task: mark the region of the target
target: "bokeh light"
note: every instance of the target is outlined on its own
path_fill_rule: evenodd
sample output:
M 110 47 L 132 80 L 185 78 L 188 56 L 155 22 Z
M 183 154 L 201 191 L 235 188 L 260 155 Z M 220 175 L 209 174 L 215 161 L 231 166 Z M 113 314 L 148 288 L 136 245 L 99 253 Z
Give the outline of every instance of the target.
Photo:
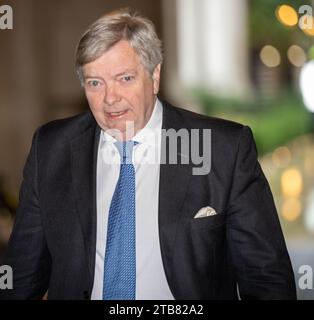
M 270 45 L 265 45 L 262 49 L 260 53 L 260 58 L 263 64 L 271 68 L 279 66 L 281 59 L 279 51 L 274 47 Z
M 301 67 L 305 64 L 306 60 L 306 55 L 305 51 L 299 46 L 297 45 L 293 45 L 291 46 L 290 46 L 287 52 L 287 56 L 290 63 L 296 67 Z
M 314 18 L 310 15 L 305 15 L 300 18 L 300 23 L 299 23 L 303 32 L 308 35 L 314 37 Z
M 287 198 L 289 199 L 285 199 L 283 203 L 282 202 L 281 214 L 284 219 L 291 222 L 296 220 L 301 214 L 302 205 L 301 204 L 300 200 L 296 198 Z
M 280 5 L 277 9 L 276 11 L 276 15 L 279 21 L 283 24 L 290 27 L 297 25 L 298 21 L 298 15 L 295 9 L 292 7 L 288 5 Z
M 288 147 L 284 146 L 282 146 L 278 148 L 274 150 L 274 151 L 272 154 L 272 160 L 275 166 L 279 168 L 287 167 L 286 166 L 290 164 L 291 158 L 291 153 Z
M 314 80 L 314 60 L 311 60 L 302 67 L 300 75 L 300 87 L 303 99 L 303 102 L 306 107 L 309 111 L 314 112 L 314 92 L 313 88 Z
M 282 192 L 283 196 L 287 198 L 292 197 L 299 197 L 302 191 L 303 187 L 303 182 L 301 173 L 299 169 L 297 168 L 290 168 L 286 170 L 282 173 L 281 180 L 281 184 Z

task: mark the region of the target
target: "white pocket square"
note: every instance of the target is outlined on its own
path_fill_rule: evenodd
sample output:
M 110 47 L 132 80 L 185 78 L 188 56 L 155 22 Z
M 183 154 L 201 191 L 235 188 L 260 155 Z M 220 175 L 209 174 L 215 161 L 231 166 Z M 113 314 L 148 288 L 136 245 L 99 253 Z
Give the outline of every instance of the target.
M 195 218 L 199 218 L 211 216 L 217 215 L 217 212 L 212 207 L 208 206 L 206 207 L 204 207 L 200 209 L 194 217 Z

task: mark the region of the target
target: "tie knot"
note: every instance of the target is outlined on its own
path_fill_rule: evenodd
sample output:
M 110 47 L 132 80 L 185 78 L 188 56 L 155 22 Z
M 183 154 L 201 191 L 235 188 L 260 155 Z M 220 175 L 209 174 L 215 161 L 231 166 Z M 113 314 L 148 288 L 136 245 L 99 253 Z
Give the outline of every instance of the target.
M 131 140 L 128 141 L 116 141 L 115 144 L 119 152 L 121 160 L 121 163 L 126 164 L 131 164 L 132 162 L 132 156 L 133 146 L 134 146 L 139 143 Z

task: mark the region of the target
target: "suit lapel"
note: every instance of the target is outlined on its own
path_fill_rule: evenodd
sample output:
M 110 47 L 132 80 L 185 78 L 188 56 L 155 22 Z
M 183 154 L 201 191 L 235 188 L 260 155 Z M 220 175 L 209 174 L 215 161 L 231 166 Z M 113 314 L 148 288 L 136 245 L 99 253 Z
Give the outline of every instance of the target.
M 180 217 L 182 206 L 184 201 L 192 170 L 190 163 L 188 164 L 170 164 L 166 162 L 166 163 L 160 165 L 159 203 L 159 233 L 161 250 L 164 268 L 168 281 L 172 279 L 173 266 L 173 259 L 172 261 L 176 232 L 177 224 Z M 167 130 L 173 128 L 171 129 L 179 130 L 183 128 L 187 129 L 180 116 L 175 109 L 163 102 L 163 123 L 162 128 Z M 162 146 L 165 142 L 165 132 L 163 129 L 162 140 Z M 162 158 L 166 155 L 163 153 Z M 177 143 L 180 144 L 180 139 Z M 180 162 L 180 157 L 177 158 Z M 169 284 L 171 287 L 171 282 Z
M 97 153 L 100 134 L 100 129 L 92 119 L 93 124 L 71 141 L 71 160 L 74 195 L 75 202 L 83 234 L 86 256 L 88 263 L 90 279 L 90 291 L 92 288 L 95 265 L 96 243 L 96 222 L 97 224 L 96 195 Z M 175 242 L 177 224 L 180 217 L 182 205 L 184 201 L 192 170 L 191 164 L 173 164 L 165 163 L 160 165 L 159 202 L 159 232 L 161 251 L 165 272 L 171 288 L 171 283 L 173 268 L 173 253 Z M 188 127 L 175 109 L 163 102 L 163 121 L 162 128 L 167 130 L 172 128 L 177 131 L 183 128 L 187 129 Z M 166 142 L 164 134 L 162 137 L 162 143 Z
M 97 159 L 98 145 L 100 133 L 100 129 L 93 120 L 93 124 L 80 135 L 71 141 L 71 153 L 72 175 L 75 201 L 84 239 L 85 251 L 90 274 L 90 283 L 92 286 L 94 274 L 95 261 L 96 239 L 96 177 Z

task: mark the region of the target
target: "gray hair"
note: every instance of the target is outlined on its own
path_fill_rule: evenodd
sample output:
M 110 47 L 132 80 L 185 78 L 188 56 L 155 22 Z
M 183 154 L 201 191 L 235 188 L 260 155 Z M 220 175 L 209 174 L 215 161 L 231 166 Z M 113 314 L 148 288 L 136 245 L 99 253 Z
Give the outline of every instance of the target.
M 151 75 L 158 64 L 162 63 L 162 44 L 156 33 L 153 23 L 148 19 L 131 12 L 130 9 L 123 9 L 106 14 L 93 23 L 82 36 L 78 44 L 76 52 L 76 70 L 82 84 L 84 79 L 82 68 L 85 64 L 94 61 L 121 40 L 127 40 L 139 56 L 144 67 L 148 70 Z

